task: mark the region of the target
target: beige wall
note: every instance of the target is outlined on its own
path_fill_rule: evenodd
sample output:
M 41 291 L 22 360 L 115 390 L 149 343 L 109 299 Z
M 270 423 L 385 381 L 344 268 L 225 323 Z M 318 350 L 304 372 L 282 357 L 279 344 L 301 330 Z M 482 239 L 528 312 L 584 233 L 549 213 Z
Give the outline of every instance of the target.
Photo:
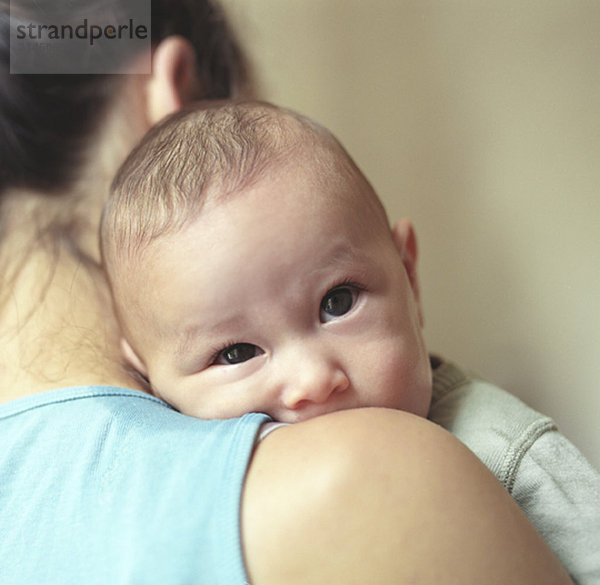
M 600 468 L 600 457 L 600 243 L 600 3 L 595 1 L 539 0 L 468 1 L 464 0 L 226 0 L 254 57 L 265 98 L 309 114 L 335 131 L 379 191 L 392 219 L 407 215 L 414 220 L 421 243 L 421 276 L 426 315 L 426 335 L 430 349 L 470 366 L 555 418 L 566 435 Z

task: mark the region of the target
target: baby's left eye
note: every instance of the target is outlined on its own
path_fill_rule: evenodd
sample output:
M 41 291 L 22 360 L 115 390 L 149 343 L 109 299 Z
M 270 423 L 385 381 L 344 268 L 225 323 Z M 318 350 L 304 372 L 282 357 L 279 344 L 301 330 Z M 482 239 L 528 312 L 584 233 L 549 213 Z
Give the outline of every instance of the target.
M 355 303 L 358 295 L 356 288 L 349 286 L 340 286 L 329 291 L 323 298 L 320 305 L 320 321 L 324 323 L 330 321 L 347 313 L 351 310 Z

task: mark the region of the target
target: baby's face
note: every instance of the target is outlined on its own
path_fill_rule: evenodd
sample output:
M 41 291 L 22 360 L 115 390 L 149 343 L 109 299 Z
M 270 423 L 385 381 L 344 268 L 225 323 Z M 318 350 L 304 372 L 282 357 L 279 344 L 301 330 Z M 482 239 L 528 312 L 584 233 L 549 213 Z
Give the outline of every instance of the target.
M 250 412 L 264 412 L 277 421 L 296 422 L 338 410 L 369 406 L 397 408 L 425 416 L 429 406 L 431 390 L 430 365 L 421 332 L 419 305 L 404 265 L 411 265 L 410 253 L 402 254 L 403 235 L 399 230 L 395 243 L 388 227 L 363 201 L 361 190 L 369 189 L 365 182 L 336 179 L 317 179 L 309 168 L 289 168 L 276 171 L 253 186 L 219 203 L 208 203 L 198 219 L 181 233 L 160 239 L 150 253 L 153 265 L 140 302 L 149 309 L 150 332 L 138 345 L 142 363 L 157 395 L 184 413 L 203 418 L 231 418 Z

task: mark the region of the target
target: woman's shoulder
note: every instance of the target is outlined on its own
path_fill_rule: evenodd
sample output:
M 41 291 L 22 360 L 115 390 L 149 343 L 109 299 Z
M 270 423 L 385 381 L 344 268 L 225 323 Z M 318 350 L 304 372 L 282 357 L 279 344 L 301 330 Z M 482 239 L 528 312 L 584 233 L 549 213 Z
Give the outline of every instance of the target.
M 568 577 L 522 513 L 490 473 L 463 445 L 434 423 L 401 411 L 374 408 L 339 412 L 274 431 L 257 447 L 248 473 L 243 504 L 242 524 L 248 569 L 254 585 L 284 582 L 292 584 L 367 582 L 380 584 L 412 582 L 417 574 L 421 583 L 569 583 Z

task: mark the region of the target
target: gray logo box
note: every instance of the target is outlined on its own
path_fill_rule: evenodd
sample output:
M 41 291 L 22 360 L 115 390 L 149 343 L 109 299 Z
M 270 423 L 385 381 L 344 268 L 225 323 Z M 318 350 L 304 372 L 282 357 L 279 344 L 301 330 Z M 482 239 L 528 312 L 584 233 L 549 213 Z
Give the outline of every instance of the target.
M 10 74 L 109 74 L 128 73 L 143 74 L 151 72 L 151 0 L 132 0 L 118 2 L 114 0 L 10 0 Z

